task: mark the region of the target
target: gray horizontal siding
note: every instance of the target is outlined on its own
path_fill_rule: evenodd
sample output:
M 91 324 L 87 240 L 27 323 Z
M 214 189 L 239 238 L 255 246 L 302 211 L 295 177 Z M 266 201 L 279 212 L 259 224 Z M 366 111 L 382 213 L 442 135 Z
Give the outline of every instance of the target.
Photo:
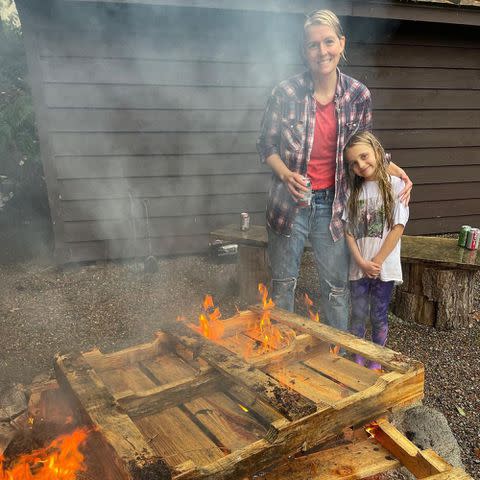
M 45 105 L 48 140 L 54 156 L 55 175 L 58 181 L 64 238 L 57 241 L 70 249 L 73 259 L 129 256 L 132 250 L 129 192 L 137 199 L 149 198 L 154 253 L 187 253 L 205 249 L 208 230 L 237 221 L 240 211 L 250 211 L 255 222 L 263 222 L 264 200 L 271 173 L 258 162 L 255 142 L 265 102 L 273 86 L 280 80 L 303 69 L 297 46 L 303 16 L 251 12 L 135 6 L 106 10 L 96 4 L 72 4 L 62 22 L 37 22 L 39 65 Z M 458 230 L 458 223 L 474 223 L 479 213 L 480 145 L 480 42 L 471 29 L 431 25 L 420 30 L 412 23 L 345 18 L 352 37 L 347 46 L 348 65 L 343 70 L 363 82 L 372 90 L 375 127 L 395 162 L 405 167 L 416 185 L 412 196 L 410 234 Z M 136 199 L 135 209 L 139 217 L 144 215 Z M 139 235 L 144 234 L 139 220 Z

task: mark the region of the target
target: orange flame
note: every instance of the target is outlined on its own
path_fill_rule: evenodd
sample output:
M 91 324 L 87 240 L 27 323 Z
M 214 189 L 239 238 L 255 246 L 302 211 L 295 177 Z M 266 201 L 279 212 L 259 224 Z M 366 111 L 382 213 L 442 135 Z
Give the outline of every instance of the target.
M 4 457 L 0 454 L 0 480 L 75 480 L 79 472 L 85 471 L 84 462 L 84 455 L 80 452 L 79 448 L 86 440 L 88 433 L 88 429 L 84 428 L 76 430 L 70 434 L 60 436 L 54 440 L 45 448 L 34 451 L 31 453 L 20 456 L 8 470 L 4 467 Z
M 320 322 L 320 318 L 318 312 L 314 312 L 312 306 L 313 308 L 313 302 L 307 294 L 305 292 L 304 296 L 304 300 L 308 310 L 311 320 L 316 322 Z
M 279 328 L 272 324 L 270 318 L 272 309 L 274 308 L 275 304 L 272 299 L 268 297 L 268 290 L 264 284 L 260 283 L 258 286 L 258 291 L 260 292 L 262 304 L 262 313 L 259 321 L 249 332 L 253 337 L 257 338 L 260 345 L 257 352 L 261 354 L 276 350 L 288 345 L 291 340 L 290 336 L 284 337 Z M 253 346 L 248 344 L 244 352 L 244 357 L 249 358 L 253 352 Z
M 366 432 L 372 437 L 375 438 L 379 430 L 379 426 L 377 422 L 373 422 L 368 425 L 364 427 Z
M 225 327 L 223 322 L 220 320 L 221 314 L 219 308 L 215 306 L 211 295 L 206 295 L 202 305 L 204 312 L 199 315 L 199 326 L 195 328 L 204 336 L 214 341 L 219 340 L 223 336 Z

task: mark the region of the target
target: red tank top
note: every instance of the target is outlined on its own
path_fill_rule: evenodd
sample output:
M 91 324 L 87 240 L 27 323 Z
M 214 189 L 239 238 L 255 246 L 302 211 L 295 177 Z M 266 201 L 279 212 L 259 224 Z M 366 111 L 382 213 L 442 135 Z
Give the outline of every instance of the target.
M 333 101 L 326 105 L 322 105 L 316 100 L 316 108 L 315 127 L 313 144 L 309 162 L 307 168 L 307 174 L 311 181 L 313 190 L 329 188 L 335 185 L 336 158 L 337 136 L 337 122 L 335 110 L 335 105 Z

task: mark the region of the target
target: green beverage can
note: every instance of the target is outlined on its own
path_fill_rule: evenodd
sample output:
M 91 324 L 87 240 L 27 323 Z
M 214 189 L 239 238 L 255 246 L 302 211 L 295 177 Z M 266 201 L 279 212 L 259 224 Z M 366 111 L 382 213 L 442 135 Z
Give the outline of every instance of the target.
M 467 246 L 466 245 L 467 239 L 468 234 L 471 229 L 471 227 L 467 225 L 463 225 L 460 230 L 458 240 L 458 246 L 463 247 Z

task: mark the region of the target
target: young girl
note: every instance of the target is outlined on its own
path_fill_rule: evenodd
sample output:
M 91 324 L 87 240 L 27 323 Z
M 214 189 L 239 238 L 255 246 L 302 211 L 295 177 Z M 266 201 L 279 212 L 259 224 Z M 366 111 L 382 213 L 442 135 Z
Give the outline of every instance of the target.
M 387 164 L 384 150 L 378 140 L 372 133 L 365 131 L 352 136 L 345 149 L 344 154 L 347 161 L 350 193 L 344 213 L 346 239 L 352 258 L 349 275 L 352 307 L 351 330 L 356 336 L 364 338 L 366 330 L 366 319 L 370 319 L 372 327 L 372 340 L 376 343 L 384 346 L 387 340 L 388 330 L 387 310 L 391 297 L 394 283 L 402 283 L 402 276 L 400 258 L 400 239 L 409 215 L 409 210 L 398 198 L 404 187 L 403 181 L 387 173 Z M 381 369 L 381 365 L 372 361 L 368 367 L 375 370 Z M 356 362 L 365 366 L 365 358 L 356 355 Z

